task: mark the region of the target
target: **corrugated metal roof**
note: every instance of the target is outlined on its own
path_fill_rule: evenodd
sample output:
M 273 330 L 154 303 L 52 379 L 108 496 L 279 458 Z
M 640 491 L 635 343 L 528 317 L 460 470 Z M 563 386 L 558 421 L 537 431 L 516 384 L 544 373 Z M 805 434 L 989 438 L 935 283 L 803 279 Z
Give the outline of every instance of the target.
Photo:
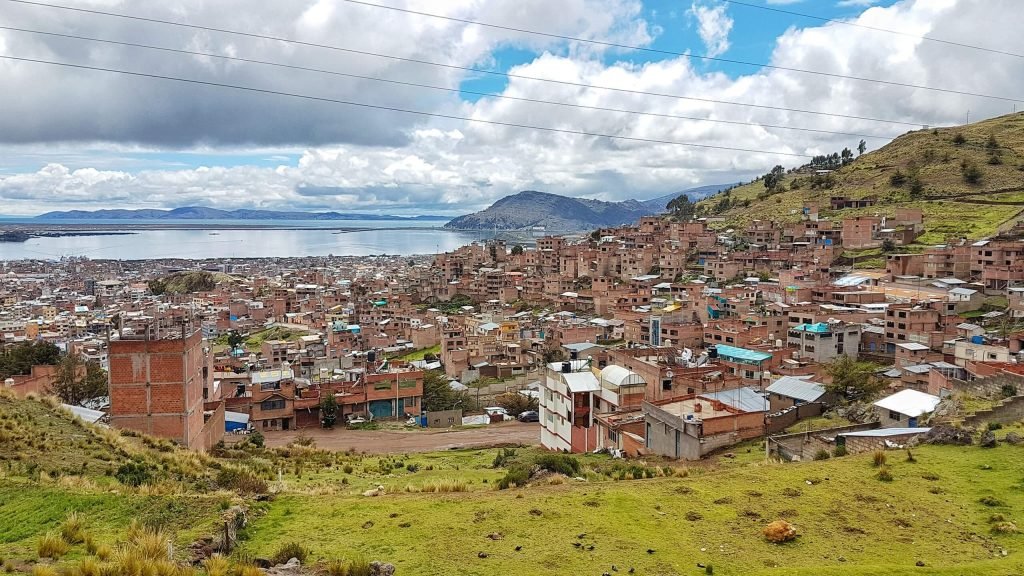
M 600 386 L 599 382 L 592 372 L 578 372 L 561 374 L 566 383 L 570 391 L 574 393 L 591 392 L 600 391 Z
M 721 344 L 717 344 L 716 347 L 719 355 L 734 359 L 756 362 L 762 362 L 771 358 L 772 354 Z
M 808 402 L 812 402 L 820 398 L 826 391 L 822 384 L 802 378 L 787 376 L 780 378 L 767 388 L 768 392 Z
M 737 389 L 721 391 L 709 394 L 700 394 L 700 397 L 719 401 L 727 405 L 745 412 L 762 412 L 766 410 L 767 406 L 766 397 L 754 389 L 747 387 Z
M 940 401 L 939 397 L 911 389 L 905 389 L 874 403 L 874 405 L 884 409 L 889 410 L 912 417 L 917 417 L 923 414 L 932 412 Z
M 886 437 L 910 434 L 923 434 L 928 432 L 931 428 L 881 428 L 879 429 L 866 430 L 842 433 L 837 434 L 837 436 L 850 437 Z

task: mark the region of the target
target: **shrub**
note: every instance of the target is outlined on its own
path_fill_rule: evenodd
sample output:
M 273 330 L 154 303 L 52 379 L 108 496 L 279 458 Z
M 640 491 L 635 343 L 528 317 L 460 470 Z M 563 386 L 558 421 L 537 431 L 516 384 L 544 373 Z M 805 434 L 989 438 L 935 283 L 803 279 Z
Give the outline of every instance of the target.
M 917 460 L 913 453 L 910 449 L 906 450 L 907 455 L 906 462 L 911 463 L 915 463 L 918 461 Z
M 895 173 L 890 176 L 890 184 L 894 187 L 898 188 L 904 185 L 907 180 L 907 176 L 901 171 L 897 169 Z
M 102 568 L 99 562 L 95 558 L 87 557 L 80 560 L 80 561 L 75 572 L 74 571 L 75 576 L 100 576 L 101 574 Z
M 265 480 L 249 469 L 232 466 L 223 466 L 216 476 L 216 484 L 222 488 L 236 491 L 240 493 L 263 494 L 267 493 L 269 488 Z
M 343 467 L 343 472 L 346 474 L 351 474 L 354 470 L 353 466 L 349 464 L 345 464 Z
M 994 524 L 992 527 L 992 532 L 999 534 L 1015 534 L 1019 532 L 1017 526 L 1012 522 L 1008 521 L 1004 521 Z
M 416 463 L 410 462 L 405 465 L 406 470 L 412 473 L 418 472 L 419 468 L 420 470 L 420 465 Z
M 492 465 L 493 468 L 498 468 L 503 467 L 515 460 L 516 454 L 516 450 L 513 448 L 502 448 L 496 455 Z
M 890 471 L 886 467 L 881 467 L 877 474 L 877 479 L 884 482 L 891 482 L 894 478 Z
M 86 535 L 84 540 L 85 548 L 86 552 L 91 555 L 95 556 L 99 548 L 99 543 L 96 542 L 90 535 Z
M 498 481 L 497 485 L 500 490 L 504 490 L 509 488 L 525 486 L 528 482 L 530 477 L 530 472 L 524 465 L 517 465 L 510 468 L 502 478 Z
M 328 576 L 370 576 L 371 572 L 370 562 L 364 558 L 360 557 L 332 561 L 327 564 L 326 569 Z
M 568 476 L 576 476 L 580 474 L 581 467 L 578 459 L 570 455 L 564 454 L 545 454 L 538 457 L 535 462 L 539 468 Z
M 1005 504 L 1000 500 L 993 496 L 984 496 L 978 501 L 986 506 L 993 507 L 1003 506 Z
M 465 480 L 451 479 L 444 479 L 425 483 L 417 491 L 429 493 L 443 493 L 468 492 L 468 484 Z
M 230 564 L 227 559 L 220 555 L 215 554 L 203 562 L 208 576 L 228 576 L 230 568 Z
M 286 564 L 290 559 L 294 558 L 298 559 L 304 565 L 309 556 L 309 550 L 296 541 L 292 541 L 283 544 L 276 550 L 270 560 L 275 564 Z
M 796 538 L 797 532 L 794 526 L 785 520 L 777 520 L 767 525 L 763 530 L 763 535 L 769 542 L 776 543 L 782 543 L 790 541 Z
M 247 439 L 250 444 L 256 447 L 261 448 L 265 448 L 265 439 L 263 435 L 258 431 L 254 431 L 249 435 Z
M 874 467 L 881 467 L 885 465 L 887 460 L 887 456 L 883 450 L 877 450 L 873 453 L 872 460 Z
M 973 162 L 965 160 L 961 164 L 961 169 L 964 180 L 969 184 L 978 184 L 982 178 L 982 173 L 980 168 Z
M 67 553 L 69 549 L 69 545 L 59 534 L 52 532 L 48 532 L 39 538 L 37 545 L 37 553 L 40 558 L 48 558 L 57 559 Z
M 993 431 L 999 430 L 1003 428 L 1003 424 L 996 422 L 989 422 L 987 425 L 988 430 Z
M 957 132 L 959 133 L 955 134 L 952 140 L 953 143 L 958 146 L 967 142 L 966 138 L 963 133 Z
M 104 544 L 100 544 L 97 548 L 95 555 L 98 560 L 104 561 L 108 560 L 112 555 L 113 552 L 111 546 Z
M 121 465 L 117 470 L 114 475 L 117 480 L 124 485 L 136 487 L 141 485 L 150 483 L 153 480 L 148 466 L 140 462 L 132 461 Z
M 814 455 L 814 460 L 828 460 L 831 456 L 830 452 L 824 448 L 820 448 Z
M 85 536 L 84 523 L 81 517 L 73 510 L 60 525 L 60 530 L 61 536 L 68 544 L 72 545 L 81 543 L 85 541 Z
M 846 456 L 848 453 L 845 445 L 837 445 L 833 451 L 833 456 L 838 457 Z
M 30 571 L 31 576 L 58 576 L 58 571 L 51 566 L 43 564 L 38 564 L 32 567 L 31 573 Z

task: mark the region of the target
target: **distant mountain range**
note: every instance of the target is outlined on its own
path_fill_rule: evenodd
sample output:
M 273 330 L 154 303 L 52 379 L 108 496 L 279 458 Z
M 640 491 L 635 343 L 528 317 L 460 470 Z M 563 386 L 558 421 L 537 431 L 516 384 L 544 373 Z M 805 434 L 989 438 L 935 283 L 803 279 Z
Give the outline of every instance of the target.
M 65 220 L 69 219 L 84 220 L 199 220 L 448 220 L 448 216 L 425 215 L 410 217 L 387 215 L 362 214 L 331 212 L 313 212 L 279 211 L 249 209 L 225 210 L 206 207 L 183 207 L 170 210 L 150 209 L 127 210 L 123 209 L 109 209 L 90 211 L 77 210 L 49 212 L 35 217 L 36 220 Z
M 694 201 L 713 194 L 730 186 L 729 184 L 704 186 L 682 191 L 645 201 L 629 200 L 618 202 L 608 202 L 590 199 L 569 197 L 537 191 L 524 191 L 502 198 L 484 210 L 452 219 L 444 226 L 449 229 L 514 230 L 541 227 L 551 231 L 579 231 L 635 223 L 640 217 L 665 213 L 668 202 L 685 193 Z

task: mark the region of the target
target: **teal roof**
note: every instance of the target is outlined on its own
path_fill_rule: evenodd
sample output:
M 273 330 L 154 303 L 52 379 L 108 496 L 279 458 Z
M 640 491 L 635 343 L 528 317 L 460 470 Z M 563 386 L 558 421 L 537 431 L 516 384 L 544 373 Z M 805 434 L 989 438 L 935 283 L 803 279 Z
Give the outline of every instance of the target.
M 759 363 L 771 358 L 772 354 L 721 344 L 717 344 L 716 347 L 720 357 L 736 361 L 752 363 Z
M 802 331 L 816 333 L 827 333 L 832 332 L 828 324 L 823 322 L 812 324 L 802 324 L 795 327 L 794 330 L 798 331 Z

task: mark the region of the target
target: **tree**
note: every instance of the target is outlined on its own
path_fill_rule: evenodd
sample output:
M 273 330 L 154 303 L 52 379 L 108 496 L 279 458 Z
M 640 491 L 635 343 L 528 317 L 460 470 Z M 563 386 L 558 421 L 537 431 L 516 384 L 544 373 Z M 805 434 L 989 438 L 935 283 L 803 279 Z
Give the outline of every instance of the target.
M 227 342 L 229 346 L 232 350 L 236 349 L 242 345 L 245 339 L 236 331 L 233 330 L 228 333 Z
M 443 375 L 438 372 L 429 370 L 424 372 L 423 381 L 423 397 L 422 404 L 425 411 L 435 411 L 448 410 L 468 405 L 468 396 L 466 392 L 453 390 Z
M 338 406 L 333 392 L 327 389 L 320 402 L 319 406 L 321 414 L 321 425 L 325 428 L 332 428 L 336 422 L 337 418 L 337 412 Z
M 524 249 L 522 245 L 516 244 L 511 249 L 511 254 L 514 255 L 519 255 L 523 253 Z
M 885 382 L 875 376 L 875 367 L 872 363 L 858 361 L 847 355 L 841 355 L 826 365 L 826 372 L 832 379 L 831 383 L 825 385 L 826 391 L 834 393 L 843 399 L 849 402 L 864 400 L 869 400 L 884 388 Z
M 689 220 L 695 215 L 696 205 L 690 201 L 687 195 L 683 194 L 671 200 L 666 207 L 673 218 L 683 221 Z
M 852 151 L 848 148 L 844 148 L 841 153 L 841 160 L 842 166 L 852 162 L 854 156 Z
M 78 353 L 71 352 L 62 358 L 59 362 L 54 381 L 48 392 L 57 396 L 65 403 L 73 405 L 80 405 L 86 401 L 108 395 L 107 373 L 97 362 L 91 361 L 85 362 Z
M 510 415 L 515 416 L 527 411 L 537 411 L 539 408 L 539 401 L 536 397 L 528 396 L 515 392 L 510 392 L 496 396 L 495 401 L 496 405 L 505 409 Z
M 883 240 L 881 248 L 883 253 L 889 253 L 895 251 L 896 247 L 895 243 L 892 239 L 888 239 Z
M 777 186 L 781 183 L 785 172 L 784 168 L 780 165 L 776 165 L 772 170 L 763 177 L 763 182 L 766 189 L 771 190 L 775 190 Z
M 29 374 L 33 365 L 57 365 L 60 359 L 60 351 L 53 343 L 39 341 L 37 342 L 26 342 L 4 349 L 0 353 L 0 380 L 17 375 Z
M 858 153 L 858 155 L 862 155 L 866 150 L 866 144 L 865 140 L 861 139 L 857 147 Z

